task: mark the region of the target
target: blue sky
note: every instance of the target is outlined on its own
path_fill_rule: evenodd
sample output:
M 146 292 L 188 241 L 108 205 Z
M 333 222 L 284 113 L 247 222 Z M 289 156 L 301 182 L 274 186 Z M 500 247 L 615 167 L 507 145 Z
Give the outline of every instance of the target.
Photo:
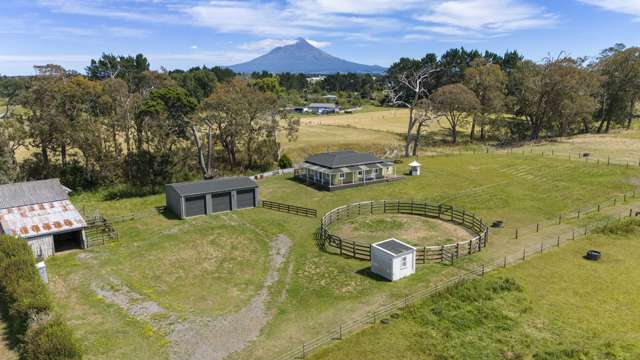
M 562 0 L 550 1 L 528 0 L 96 0 L 0 0 L 0 74 L 33 74 L 32 65 L 54 63 L 80 71 L 94 58 L 105 52 L 120 54 L 144 53 L 149 59 L 153 68 L 185 68 L 198 65 L 229 65 L 245 61 L 264 53 L 274 46 L 286 44 L 301 36 L 332 54 L 350 60 L 367 64 L 389 65 L 400 57 L 420 57 L 429 52 L 441 53 L 451 47 L 486 49 L 500 53 L 510 49 L 517 49 L 527 57 L 536 60 L 565 51 L 574 56 L 595 56 L 602 49 L 619 42 L 632 46 L 640 46 L 640 0 Z

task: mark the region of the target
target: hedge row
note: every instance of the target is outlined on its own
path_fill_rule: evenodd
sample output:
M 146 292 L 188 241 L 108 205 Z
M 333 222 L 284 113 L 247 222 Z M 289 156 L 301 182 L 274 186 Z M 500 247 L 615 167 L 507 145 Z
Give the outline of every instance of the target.
M 35 359 L 82 359 L 82 354 L 70 328 L 60 319 L 51 315 L 52 305 L 46 286 L 40 278 L 35 265 L 35 260 L 31 249 L 24 240 L 8 236 L 0 235 L 0 304 L 2 308 L 4 317 L 7 321 L 10 334 L 15 338 L 21 357 L 28 360 Z

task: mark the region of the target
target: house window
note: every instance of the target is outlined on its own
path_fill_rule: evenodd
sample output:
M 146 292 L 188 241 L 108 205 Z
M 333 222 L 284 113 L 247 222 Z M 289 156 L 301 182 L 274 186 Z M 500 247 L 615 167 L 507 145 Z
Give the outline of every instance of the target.
M 379 169 L 373 169 L 373 173 L 374 175 L 378 175 L 379 171 Z
M 360 178 L 362 175 L 362 171 L 361 170 L 357 172 L 357 174 Z
M 345 177 L 345 173 L 340 173 L 339 176 L 340 179 L 344 179 Z
M 405 256 L 401 258 L 400 270 L 401 269 L 406 269 L 407 267 L 407 265 L 408 261 L 407 256 Z

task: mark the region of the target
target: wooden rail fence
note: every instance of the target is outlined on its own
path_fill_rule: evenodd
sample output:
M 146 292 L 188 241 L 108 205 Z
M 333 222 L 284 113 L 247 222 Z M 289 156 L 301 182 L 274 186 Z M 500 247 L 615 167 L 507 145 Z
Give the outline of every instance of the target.
M 270 209 L 276 211 L 283 212 L 295 215 L 307 217 L 317 217 L 317 210 L 315 209 L 307 208 L 294 205 L 287 204 L 270 201 L 264 200 L 263 199 L 262 204 L 262 208 Z
M 326 245 L 335 248 L 341 255 L 367 261 L 371 259 L 371 251 L 370 244 L 344 239 L 330 232 L 329 227 L 336 222 L 363 215 L 386 214 L 404 214 L 438 219 L 454 223 L 463 227 L 477 235 L 472 239 L 456 243 L 438 246 L 425 246 L 416 248 L 416 263 L 421 264 L 445 261 L 451 263 L 457 258 L 479 252 L 486 246 L 488 239 L 488 226 L 479 218 L 475 214 L 460 210 L 445 204 L 437 204 L 421 201 L 380 200 L 356 203 L 343 206 L 332 210 L 324 215 L 316 236 L 319 247 L 326 249 Z
M 315 338 L 305 342 L 274 359 L 281 360 L 289 360 L 304 359 L 312 352 L 335 341 L 340 341 L 345 336 L 367 327 L 374 326 L 383 319 L 387 319 L 391 314 L 396 313 L 430 296 L 444 291 L 449 288 L 467 281 L 479 278 L 492 271 L 526 261 L 532 257 L 541 254 L 548 249 L 558 247 L 567 242 L 586 236 L 599 228 L 608 226 L 612 221 L 605 219 L 584 227 L 574 229 L 565 233 L 543 240 L 537 245 L 520 250 L 508 256 L 501 257 L 477 266 L 470 270 L 445 280 L 435 285 L 407 294 L 393 302 L 375 309 L 356 319 L 345 322 Z M 629 217 L 634 216 L 634 209 L 628 209 L 619 214 L 618 220 Z

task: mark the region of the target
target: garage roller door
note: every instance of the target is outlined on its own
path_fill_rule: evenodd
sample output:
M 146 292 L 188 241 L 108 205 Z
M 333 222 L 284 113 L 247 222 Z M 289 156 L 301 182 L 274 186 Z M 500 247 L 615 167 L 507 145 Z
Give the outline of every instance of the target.
M 254 189 L 249 189 L 251 190 L 245 190 L 237 191 L 237 208 L 250 208 L 255 206 L 255 194 Z
M 206 202 L 204 196 L 197 197 L 185 198 L 185 217 L 188 217 L 206 214 Z
M 216 212 L 229 211 L 231 210 L 231 193 L 222 193 L 220 194 L 212 194 L 212 212 Z

